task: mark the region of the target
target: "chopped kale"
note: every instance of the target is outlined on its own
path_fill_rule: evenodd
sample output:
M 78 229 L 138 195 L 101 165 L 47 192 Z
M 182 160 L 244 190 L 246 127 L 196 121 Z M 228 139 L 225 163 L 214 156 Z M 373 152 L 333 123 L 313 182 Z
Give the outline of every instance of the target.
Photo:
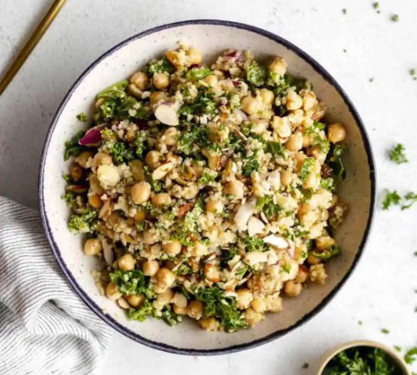
M 193 68 L 187 71 L 186 76 L 187 80 L 192 81 L 196 81 L 200 80 L 213 73 L 209 68 L 205 68 L 203 67 L 201 68 Z
M 133 150 L 128 147 L 125 142 L 107 142 L 106 145 L 110 154 L 117 165 L 119 164 L 126 163 L 129 161 L 133 160 L 134 158 Z
M 128 317 L 133 320 L 137 320 L 141 322 L 145 321 L 148 316 L 152 316 L 154 311 L 152 304 L 149 300 L 145 300 L 138 308 L 130 308 L 127 313 Z
M 93 221 L 96 219 L 97 213 L 93 210 L 86 208 L 83 212 L 71 215 L 68 223 L 68 227 L 72 232 L 77 233 L 89 233 L 93 232 Z
M 267 70 L 265 66 L 260 64 L 255 61 L 252 61 L 250 65 L 248 67 L 246 73 L 246 78 L 249 82 L 255 86 L 259 86 L 263 85 L 267 76 Z
M 168 59 L 167 59 L 165 55 L 162 59 L 158 60 L 154 60 L 149 63 L 145 68 L 145 72 L 149 74 L 160 73 L 173 73 L 175 69 L 174 68 L 174 67 Z
M 115 284 L 120 292 L 124 295 L 135 295 L 144 294 L 151 298 L 153 292 L 149 288 L 149 280 L 145 276 L 141 270 L 125 271 L 118 269 L 111 273 L 110 272 L 110 277 L 111 281 Z
M 204 303 L 204 317 L 214 317 L 219 320 L 220 323 L 226 331 L 233 332 L 239 329 L 248 327 L 247 326 L 242 316 L 243 314 L 237 309 L 235 297 L 223 297 L 223 291 L 217 287 L 212 287 L 210 288 L 200 288 L 196 294 L 196 298 Z
M 85 131 L 79 131 L 73 139 L 69 141 L 65 142 L 65 147 L 64 160 L 68 160 L 71 156 L 77 156 L 83 151 L 87 150 L 87 147 L 79 145 L 79 141 L 83 136 L 85 133 Z

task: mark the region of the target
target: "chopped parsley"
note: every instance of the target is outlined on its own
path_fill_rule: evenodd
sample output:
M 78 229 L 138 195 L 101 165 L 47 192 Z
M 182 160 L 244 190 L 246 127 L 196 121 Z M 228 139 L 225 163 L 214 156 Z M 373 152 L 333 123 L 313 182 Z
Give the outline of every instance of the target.
M 346 349 L 339 353 L 332 358 L 324 370 L 323 374 L 328 375 L 369 375 L 373 374 L 384 375 L 402 375 L 403 372 L 393 359 L 385 352 L 378 348 L 364 346 Z
M 203 173 L 201 177 L 199 178 L 198 182 L 203 185 L 208 185 L 213 182 L 214 182 L 217 176 L 217 173 L 215 172 L 211 172 L 213 173 Z
M 407 364 L 411 364 L 415 362 L 417 359 L 417 347 L 413 347 L 406 352 L 404 356 L 404 359 Z
M 214 317 L 219 320 L 220 324 L 229 332 L 233 332 L 239 329 L 244 328 L 247 326 L 243 318 L 243 314 L 237 309 L 236 300 L 234 297 L 223 297 L 223 291 L 217 287 L 213 287 L 209 288 L 200 288 L 196 294 L 196 298 L 204 303 L 204 317 Z
M 111 281 L 115 284 L 120 292 L 124 295 L 137 295 L 141 294 L 152 295 L 152 293 L 149 288 L 149 282 L 141 270 L 125 271 L 118 269 L 111 273 L 110 272 L 110 277 Z
M 397 14 L 395 14 L 391 16 L 391 20 L 394 22 L 398 22 L 399 20 L 399 15 Z
M 192 81 L 196 81 L 200 80 L 213 73 L 209 68 L 193 68 L 188 71 L 187 70 L 186 76 L 187 80 Z
M 97 215 L 95 211 L 87 208 L 82 211 L 83 212 L 71 215 L 68 223 L 68 227 L 72 232 L 77 233 L 89 233 L 93 232 L 93 222 L 96 218 Z
M 271 141 L 267 141 L 265 145 L 265 150 L 267 153 L 271 153 L 274 157 L 276 155 L 284 157 L 285 156 L 284 151 L 284 149 L 281 143 L 279 142 Z
M 72 140 L 68 141 L 65 142 L 65 145 L 64 160 L 68 160 L 71 156 L 77 156 L 83 151 L 87 149 L 87 147 L 79 145 L 79 140 L 82 138 L 85 133 L 84 131 L 79 131 L 76 135 Z
M 250 177 L 252 173 L 258 170 L 260 166 L 259 162 L 257 159 L 256 152 L 255 154 L 249 157 L 246 157 L 243 161 L 242 172 L 245 176 Z
M 385 334 L 389 334 L 390 332 L 388 329 L 384 328 L 382 330 L 381 328 L 381 333 Z
M 405 153 L 405 147 L 401 144 L 399 143 L 390 150 L 389 155 L 390 160 L 396 163 L 397 164 L 407 163 L 409 161 L 408 160 Z
M 305 159 L 301 169 L 300 175 L 300 179 L 303 181 L 305 181 L 308 176 L 311 172 L 311 170 L 314 164 L 314 158 L 310 158 L 310 157 Z
M 168 59 L 167 59 L 165 55 L 162 59 L 158 60 L 154 60 L 149 63 L 148 64 L 145 68 L 145 72 L 152 75 L 152 74 L 157 73 L 173 73 L 175 69 L 174 68 L 174 67 Z
M 83 112 L 79 113 L 76 117 L 79 121 L 83 122 L 87 122 L 88 120 L 87 115 Z
M 346 170 L 343 163 L 342 158 L 343 153 L 346 149 L 346 145 L 341 144 L 337 144 L 330 147 L 329 153 L 327 156 L 326 161 L 332 170 L 333 177 L 338 181 L 344 180 L 346 176 Z
M 409 70 L 409 72 L 410 76 L 414 79 L 412 80 L 417 80 L 417 72 L 415 68 L 413 68 Z
M 397 352 L 401 352 L 402 351 L 402 347 L 398 346 L 394 346 L 394 348 Z
M 310 254 L 317 258 L 322 260 L 323 261 L 327 261 L 332 258 L 339 255 L 341 252 L 340 248 L 338 246 L 334 245 L 329 248 L 322 251 L 316 250 L 311 251 Z
M 388 189 L 386 192 L 386 194 L 382 204 L 383 210 L 387 210 L 393 205 L 398 205 L 400 202 L 401 198 L 399 194 L 395 191 L 390 192 Z
M 410 192 L 406 194 L 403 199 L 405 200 L 404 204 L 401 207 L 402 211 L 403 210 L 410 208 L 413 204 L 417 202 L 417 194 L 412 192 Z
M 113 158 L 116 164 L 120 164 L 125 163 L 134 159 L 133 149 L 132 151 L 124 142 L 107 142 L 106 145 L 108 149 L 109 153 Z
M 281 207 L 273 202 L 273 200 L 272 196 L 266 196 L 258 198 L 256 206 L 258 210 L 259 210 L 265 213 L 265 215 L 269 218 L 274 218 L 278 216 L 281 211 Z
M 379 9 L 380 7 L 380 6 L 379 2 L 373 2 L 373 4 L 372 4 L 374 9 Z
M 248 81 L 255 86 L 259 86 L 263 85 L 266 79 L 267 75 L 267 71 L 266 67 L 260 64 L 255 61 L 252 61 L 250 65 L 248 67 L 246 71 L 246 77 L 247 81 Z

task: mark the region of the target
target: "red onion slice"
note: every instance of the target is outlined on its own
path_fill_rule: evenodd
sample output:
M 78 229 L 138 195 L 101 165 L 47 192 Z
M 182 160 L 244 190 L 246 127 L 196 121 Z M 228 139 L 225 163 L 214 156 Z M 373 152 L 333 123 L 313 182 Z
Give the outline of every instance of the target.
M 95 147 L 99 146 L 102 140 L 101 134 L 101 130 L 107 125 L 99 125 L 92 128 L 90 128 L 78 142 L 80 145 L 90 147 Z

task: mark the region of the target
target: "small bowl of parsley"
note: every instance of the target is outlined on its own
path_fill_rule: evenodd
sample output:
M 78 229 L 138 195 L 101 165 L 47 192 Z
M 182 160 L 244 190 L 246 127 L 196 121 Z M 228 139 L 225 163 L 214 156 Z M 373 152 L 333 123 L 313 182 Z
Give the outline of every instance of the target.
M 340 346 L 326 354 L 323 361 L 316 374 L 319 375 L 406 375 L 411 375 L 411 372 L 402 358 L 390 347 L 374 341 L 353 341 Z

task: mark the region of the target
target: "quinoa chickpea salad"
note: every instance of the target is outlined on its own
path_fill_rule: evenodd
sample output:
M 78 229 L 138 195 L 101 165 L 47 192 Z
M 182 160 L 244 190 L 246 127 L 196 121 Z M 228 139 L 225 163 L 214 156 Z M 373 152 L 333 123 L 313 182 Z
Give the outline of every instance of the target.
M 70 160 L 65 199 L 71 211 L 68 224 L 70 231 L 85 235 L 84 249 L 85 255 L 98 257 L 102 266 L 91 273 L 101 293 L 117 303 L 130 319 L 143 321 L 148 317 L 160 318 L 170 325 L 180 323 L 185 315 L 193 319 L 205 330 L 232 332 L 253 326 L 264 318 L 265 313 L 277 313 L 283 309 L 283 298 L 297 297 L 309 283 L 324 284 L 327 277 L 325 263 L 341 252 L 333 237 L 348 208 L 336 196 L 336 187 L 346 176 L 341 156 L 345 148 L 346 130 L 342 124 L 324 122 L 325 106 L 316 97 L 309 82 L 287 73 L 287 63 L 281 57 L 272 57 L 267 61 L 257 61 L 248 51 L 228 50 L 219 55 L 213 65 L 203 65 L 200 50 L 180 44 L 177 49 L 167 51 L 162 58 L 152 60 L 127 80 L 116 83 L 97 94 L 94 113 L 90 119 L 82 113 L 76 117 L 90 125 L 65 144 L 65 159 Z

